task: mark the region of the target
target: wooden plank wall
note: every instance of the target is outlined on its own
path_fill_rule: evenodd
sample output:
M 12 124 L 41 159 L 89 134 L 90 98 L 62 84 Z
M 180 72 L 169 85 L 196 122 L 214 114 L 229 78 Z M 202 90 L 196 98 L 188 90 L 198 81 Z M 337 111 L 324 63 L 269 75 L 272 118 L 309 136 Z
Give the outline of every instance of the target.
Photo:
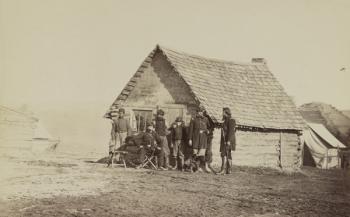
M 236 150 L 233 154 L 233 164 L 237 165 L 254 166 L 258 166 L 278 168 L 278 148 L 280 137 L 280 132 L 271 132 L 267 133 L 261 132 L 241 131 L 237 131 L 236 135 L 237 143 Z M 298 148 L 298 138 L 297 134 L 291 133 L 282 133 L 281 163 L 283 168 L 293 168 L 298 167 L 298 164 L 301 152 Z M 219 151 L 220 143 L 220 130 L 216 129 L 214 133 L 213 146 L 213 158 L 214 164 L 221 165 L 221 159 Z
M 298 135 L 294 133 L 282 133 L 282 139 L 281 144 L 282 142 L 281 154 L 281 158 L 282 168 L 287 169 L 293 169 L 297 168 L 301 166 L 302 158 L 302 150 L 300 141 Z

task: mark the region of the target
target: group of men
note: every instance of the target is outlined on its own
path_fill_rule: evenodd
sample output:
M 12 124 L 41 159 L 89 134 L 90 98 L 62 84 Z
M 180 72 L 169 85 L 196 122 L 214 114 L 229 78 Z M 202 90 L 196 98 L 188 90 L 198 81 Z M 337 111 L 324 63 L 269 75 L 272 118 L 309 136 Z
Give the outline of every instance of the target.
M 159 109 L 152 123 L 146 123 L 146 129 L 136 135 L 132 136 L 132 131 L 128 120 L 124 118 L 125 110 L 120 107 L 118 117 L 113 120 L 112 124 L 111 141 L 109 146 L 110 160 L 112 160 L 115 151 L 124 144 L 128 144 L 134 137 L 133 142 L 138 145 L 139 164 L 136 168 L 141 166 L 146 154 L 151 152 L 156 156 L 157 162 L 157 167 L 161 170 L 166 170 L 170 169 L 194 172 L 199 171 L 212 172 L 216 174 L 227 174 L 231 173 L 232 167 L 232 153 L 235 149 L 236 145 L 235 130 L 236 132 L 236 123 L 232 116 L 229 108 L 223 108 L 223 122 L 219 125 L 215 125 L 202 106 L 199 106 L 195 114 L 191 119 L 189 126 L 186 127 L 181 117 L 176 118 L 175 122 L 168 127 L 164 116 L 165 114 L 163 110 Z M 222 161 L 221 170 L 217 172 L 211 167 L 212 159 L 212 148 L 213 132 L 215 127 L 221 127 L 221 135 L 220 150 Z M 170 161 L 173 157 L 173 167 L 170 166 Z

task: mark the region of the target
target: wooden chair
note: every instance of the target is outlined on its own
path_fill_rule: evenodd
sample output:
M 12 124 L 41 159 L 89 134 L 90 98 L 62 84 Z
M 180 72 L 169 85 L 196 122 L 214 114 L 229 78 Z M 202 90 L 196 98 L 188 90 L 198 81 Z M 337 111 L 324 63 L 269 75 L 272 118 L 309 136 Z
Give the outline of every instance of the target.
M 159 168 L 155 165 L 157 165 L 157 159 L 155 155 L 155 150 L 151 150 L 147 152 L 146 152 L 144 161 L 143 162 L 140 166 L 140 168 L 145 168 L 146 166 L 150 166 L 149 167 L 154 169 L 156 170 Z M 156 162 L 154 163 L 153 161 L 155 160 Z
M 118 150 L 114 151 L 114 156 L 115 158 L 118 154 L 119 156 L 119 162 L 122 162 L 120 163 L 113 164 L 113 158 L 112 160 L 111 167 L 113 167 L 113 165 L 121 166 L 125 167 L 123 168 L 126 169 L 126 164 L 125 160 L 126 156 L 128 153 L 127 151 L 121 151 Z

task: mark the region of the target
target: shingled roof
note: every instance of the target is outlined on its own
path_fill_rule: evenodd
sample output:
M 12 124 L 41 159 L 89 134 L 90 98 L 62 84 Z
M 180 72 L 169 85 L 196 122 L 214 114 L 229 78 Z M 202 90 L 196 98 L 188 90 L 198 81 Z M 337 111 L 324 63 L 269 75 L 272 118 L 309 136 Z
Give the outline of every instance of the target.
M 162 46 L 157 46 L 148 56 L 120 94 L 112 106 L 116 106 L 122 103 L 126 99 L 144 70 L 149 66 L 155 53 L 162 52 L 174 69 L 174 73 L 178 73 L 190 88 L 198 103 L 204 106 L 214 122 L 220 122 L 222 114 L 222 107 L 229 107 L 238 124 L 243 126 L 272 129 L 300 130 L 305 126 L 302 118 L 291 98 L 286 94 L 283 88 L 269 70 L 266 64 L 262 63 L 240 63 L 203 57 L 182 52 L 166 48 Z

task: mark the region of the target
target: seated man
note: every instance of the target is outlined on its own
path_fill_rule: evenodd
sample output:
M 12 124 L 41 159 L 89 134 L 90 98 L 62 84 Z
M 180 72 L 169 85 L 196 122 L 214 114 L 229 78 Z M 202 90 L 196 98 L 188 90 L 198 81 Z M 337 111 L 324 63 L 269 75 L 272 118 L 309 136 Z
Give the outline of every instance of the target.
M 155 132 L 152 125 L 148 123 L 146 127 L 146 132 L 141 132 L 135 135 L 127 137 L 125 141 L 125 145 L 124 145 L 117 150 L 123 151 L 127 151 L 128 153 L 126 160 L 128 164 L 137 168 L 141 167 L 145 159 L 146 154 L 149 154 L 154 151 L 155 156 L 157 156 L 159 168 L 161 168 L 163 161 L 163 153 L 161 149 L 160 143 L 161 141 L 158 136 Z
M 157 133 L 154 130 L 153 125 L 148 123 L 146 126 L 146 132 L 141 134 L 142 141 L 140 146 L 139 147 L 139 159 L 140 165 L 136 168 L 140 168 L 145 159 L 145 155 L 154 152 L 154 155 L 157 156 L 158 162 L 158 166 L 161 170 L 162 169 L 163 161 L 163 153 L 161 147 L 161 140 Z
M 126 154 L 125 158 L 127 165 L 135 167 L 138 163 L 139 165 L 139 157 L 138 157 L 141 144 L 142 144 L 142 139 L 143 135 L 139 134 L 135 135 L 134 135 L 126 137 L 125 142 L 121 147 L 116 150 L 121 151 L 125 151 L 127 152 L 127 156 Z

